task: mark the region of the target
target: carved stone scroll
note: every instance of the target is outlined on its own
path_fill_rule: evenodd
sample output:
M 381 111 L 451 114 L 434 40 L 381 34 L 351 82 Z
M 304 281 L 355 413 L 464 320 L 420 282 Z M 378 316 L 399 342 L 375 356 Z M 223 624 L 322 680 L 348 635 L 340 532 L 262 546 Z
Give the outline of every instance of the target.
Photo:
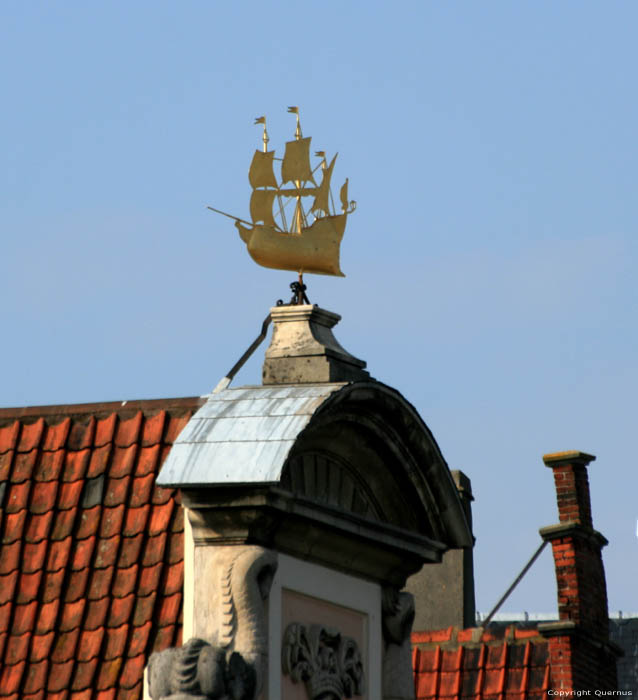
M 217 628 L 208 641 L 193 637 L 180 648 L 171 648 L 151 655 L 148 668 L 149 689 L 152 700 L 229 700 L 254 700 L 261 691 L 267 657 L 268 643 L 263 601 L 267 598 L 277 566 L 277 554 L 261 547 L 245 546 L 234 552 L 226 566 L 219 573 L 219 609 L 217 613 Z
M 299 623 L 291 623 L 285 630 L 282 647 L 282 671 L 295 682 L 304 681 L 309 700 L 340 700 L 364 693 L 365 683 L 363 665 L 360 651 L 355 640 L 342 635 L 338 630 L 320 625 L 306 625 Z
M 412 666 L 412 654 L 410 638 L 412 626 L 415 614 L 414 597 L 408 592 L 400 592 L 395 588 L 386 586 L 383 590 L 382 607 L 382 626 L 384 641 L 383 680 L 383 700 L 413 700 L 415 696 Z

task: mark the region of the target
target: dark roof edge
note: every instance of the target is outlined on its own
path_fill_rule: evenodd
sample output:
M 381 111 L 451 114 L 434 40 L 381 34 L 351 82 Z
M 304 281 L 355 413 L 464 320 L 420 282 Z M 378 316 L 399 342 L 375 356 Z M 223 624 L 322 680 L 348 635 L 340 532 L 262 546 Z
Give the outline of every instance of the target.
M 136 412 L 140 410 L 144 412 L 172 409 L 190 409 L 200 407 L 205 401 L 205 397 L 196 396 L 192 397 L 130 400 L 88 403 L 52 405 L 0 408 L 0 422 L 8 419 L 33 418 L 57 416 L 68 416 L 89 414 L 93 415 L 102 414 Z

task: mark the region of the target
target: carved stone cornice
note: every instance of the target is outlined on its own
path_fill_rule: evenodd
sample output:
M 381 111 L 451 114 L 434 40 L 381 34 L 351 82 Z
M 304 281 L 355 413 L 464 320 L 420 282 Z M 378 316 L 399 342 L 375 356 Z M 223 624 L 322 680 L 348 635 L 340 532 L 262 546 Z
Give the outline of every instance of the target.
M 301 681 L 305 683 L 309 700 L 340 700 L 363 694 L 365 690 L 365 681 L 361 653 L 355 640 L 341 634 L 338 630 L 320 625 L 306 625 L 299 623 L 290 623 L 285 631 L 282 646 L 282 671 L 296 683 Z

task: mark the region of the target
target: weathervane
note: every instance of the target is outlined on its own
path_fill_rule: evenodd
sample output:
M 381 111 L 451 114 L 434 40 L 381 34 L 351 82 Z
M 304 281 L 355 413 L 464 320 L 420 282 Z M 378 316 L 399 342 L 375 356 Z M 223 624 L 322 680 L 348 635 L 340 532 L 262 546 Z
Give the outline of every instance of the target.
M 356 202 L 347 200 L 348 178 L 340 190 L 341 213 L 336 212 L 330 188 L 330 182 L 337 155 L 327 164 L 325 153 L 319 150 L 314 154 L 321 159 L 313 169 L 310 160 L 310 138 L 302 135 L 298 107 L 288 107 L 288 112 L 296 115 L 296 126 L 294 140 L 286 142 L 283 159 L 275 158 L 275 151 L 268 151 L 268 137 L 265 115 L 256 119 L 254 123 L 263 125 L 262 150 L 256 150 L 250 166 L 248 177 L 253 191 L 250 200 L 251 223 L 212 207 L 207 208 L 236 220 L 235 225 L 253 260 L 264 267 L 299 272 L 299 288 L 305 289 L 302 280 L 303 273 L 343 276 L 339 263 L 340 246 L 345 230 L 347 216 L 355 210 Z M 281 183 L 277 180 L 274 171 L 274 160 L 281 161 Z M 314 175 L 320 170 L 321 180 L 318 186 Z M 304 205 L 304 198 L 311 198 L 311 203 Z M 292 211 L 286 211 L 292 205 Z

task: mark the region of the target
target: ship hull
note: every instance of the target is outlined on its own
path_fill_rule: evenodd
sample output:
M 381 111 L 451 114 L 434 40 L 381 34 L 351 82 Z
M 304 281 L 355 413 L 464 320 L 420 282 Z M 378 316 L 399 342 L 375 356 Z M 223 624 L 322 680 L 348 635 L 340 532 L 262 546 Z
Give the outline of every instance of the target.
M 280 232 L 271 226 L 255 225 L 251 228 L 236 222 L 240 236 L 247 246 L 248 251 L 253 260 L 264 267 L 294 271 L 302 273 L 311 273 L 345 277 L 340 268 L 340 246 L 345 230 L 347 214 L 340 215 L 323 217 L 317 220 L 310 226 L 303 229 L 301 234 Z

